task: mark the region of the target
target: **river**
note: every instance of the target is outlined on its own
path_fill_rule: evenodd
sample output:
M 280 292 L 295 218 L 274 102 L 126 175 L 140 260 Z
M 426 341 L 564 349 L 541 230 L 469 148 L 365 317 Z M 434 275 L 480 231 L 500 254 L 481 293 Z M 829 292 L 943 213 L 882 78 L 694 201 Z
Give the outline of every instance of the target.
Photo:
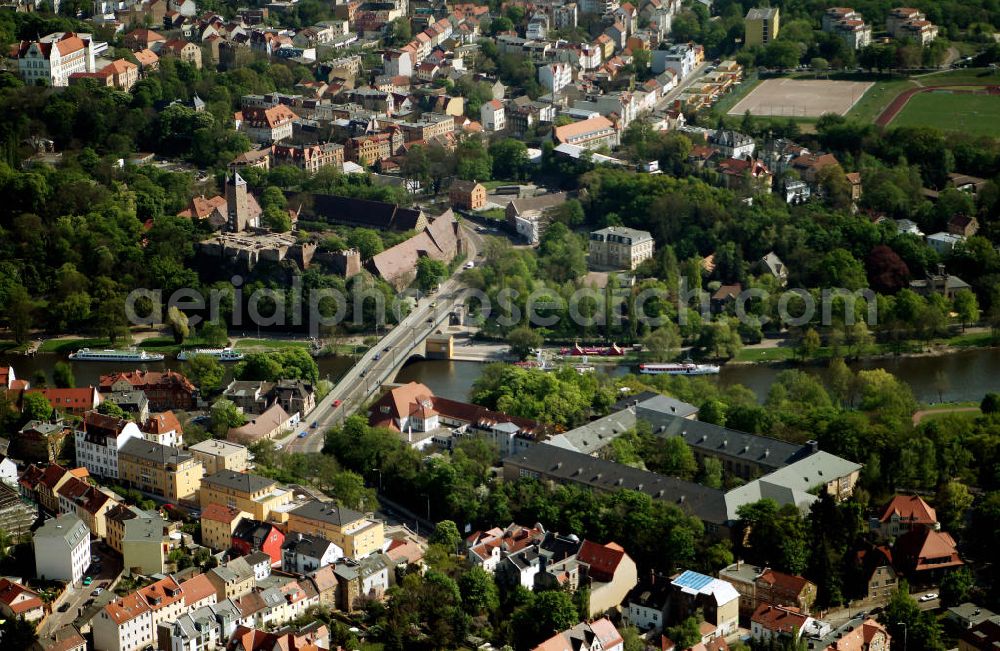
M 855 370 L 877 368 L 885 368 L 910 384 L 917 399 L 927 403 L 939 401 L 939 387 L 944 401 L 979 401 L 987 391 L 1000 391 L 1000 349 L 972 349 L 942 356 L 909 357 L 860 361 L 849 365 Z M 395 378 L 397 382 L 415 381 L 424 383 L 437 395 L 457 400 L 467 400 L 470 388 L 481 372 L 483 365 L 475 362 L 419 361 L 404 367 Z M 750 388 L 763 402 L 773 381 L 784 368 L 768 365 L 726 365 L 716 380 L 723 386 L 742 384 Z M 65 356 L 42 352 L 32 358 L 19 355 L 0 355 L 0 366 L 13 366 L 18 377 L 30 380 L 39 369 L 51 379 L 52 366 Z M 97 384 L 101 374 L 128 369 L 128 365 L 100 362 L 71 362 L 78 386 Z M 353 362 L 350 357 L 325 357 L 318 360 L 320 376 L 336 381 Z M 183 363 L 173 359 L 144 365 L 150 370 L 181 369 Z M 631 371 L 630 367 L 620 366 L 604 371 L 619 375 Z M 824 367 L 809 367 L 805 370 L 823 377 L 826 371 Z
M 918 401 L 930 403 L 940 401 L 979 401 L 987 391 L 1000 391 L 1000 349 L 972 349 L 947 355 L 865 360 L 849 364 L 853 370 L 884 368 L 909 383 Z M 482 365 L 474 362 L 423 361 L 406 366 L 397 376 L 397 382 L 419 381 L 425 384 L 437 395 L 458 400 L 466 400 L 470 388 L 480 373 Z M 768 365 L 725 365 L 717 379 L 722 386 L 742 384 L 750 388 L 763 402 L 773 381 L 784 368 Z M 826 374 L 826 367 L 810 366 L 803 369 L 822 377 Z M 626 367 L 612 367 L 610 372 L 617 375 L 632 370 Z M 944 378 L 943 383 L 938 380 L 939 376 Z M 941 387 L 941 399 L 938 392 Z

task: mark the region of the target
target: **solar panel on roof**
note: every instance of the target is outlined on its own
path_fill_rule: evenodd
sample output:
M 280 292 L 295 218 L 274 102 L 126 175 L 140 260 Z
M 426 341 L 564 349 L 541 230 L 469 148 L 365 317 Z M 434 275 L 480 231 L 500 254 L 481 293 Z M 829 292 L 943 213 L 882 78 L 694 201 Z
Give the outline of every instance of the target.
M 712 577 L 688 570 L 683 573 L 672 581 L 673 584 L 683 588 L 687 588 L 696 591 L 700 591 L 715 579 Z

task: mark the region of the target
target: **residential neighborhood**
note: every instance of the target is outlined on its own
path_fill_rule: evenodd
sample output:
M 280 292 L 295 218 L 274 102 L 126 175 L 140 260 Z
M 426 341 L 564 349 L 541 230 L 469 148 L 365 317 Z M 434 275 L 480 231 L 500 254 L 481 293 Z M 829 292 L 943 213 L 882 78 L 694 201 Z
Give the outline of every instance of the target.
M 1000 237 L 1000 7 L 991 0 L 938 0 L 911 6 L 714 0 L 509 0 L 483 3 L 434 0 L 218 0 L 0 0 L 0 344 L 0 646 L 45 651 L 653 651 L 996 651 L 1000 638 Z

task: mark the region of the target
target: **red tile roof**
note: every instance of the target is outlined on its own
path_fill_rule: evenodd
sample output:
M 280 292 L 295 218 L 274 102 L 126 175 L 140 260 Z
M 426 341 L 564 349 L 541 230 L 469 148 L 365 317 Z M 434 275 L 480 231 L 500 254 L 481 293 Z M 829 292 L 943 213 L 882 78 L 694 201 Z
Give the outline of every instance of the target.
M 780 588 L 785 591 L 798 595 L 809 585 L 809 581 L 803 577 L 780 572 L 770 569 L 766 569 L 757 580 Z
M 767 604 L 761 604 L 751 617 L 751 621 L 774 633 L 780 633 L 791 634 L 795 631 L 802 629 L 808 617 L 800 612 L 796 607 L 774 606 Z
M 15 615 L 19 615 L 34 609 L 43 607 L 43 603 L 37 593 L 18 583 L 11 581 L 5 577 L 0 580 L 0 602 L 4 603 Z
M 889 522 L 893 515 L 897 515 L 900 520 L 911 524 L 932 525 L 937 522 L 935 510 L 931 507 L 920 497 L 916 495 L 897 495 L 887 506 L 879 520 L 884 523 Z
M 577 554 L 577 560 L 590 565 L 590 576 L 597 581 L 606 582 L 612 581 L 619 565 L 626 555 L 623 548 L 616 543 L 612 542 L 602 545 L 585 539 Z
M 241 517 L 242 510 L 215 503 L 211 503 L 202 510 L 201 519 L 224 523 L 228 524 Z
M 151 415 L 149 419 L 141 427 L 142 431 L 152 434 L 159 435 L 174 431 L 183 433 L 180 422 L 172 411 L 169 410 L 158 414 Z

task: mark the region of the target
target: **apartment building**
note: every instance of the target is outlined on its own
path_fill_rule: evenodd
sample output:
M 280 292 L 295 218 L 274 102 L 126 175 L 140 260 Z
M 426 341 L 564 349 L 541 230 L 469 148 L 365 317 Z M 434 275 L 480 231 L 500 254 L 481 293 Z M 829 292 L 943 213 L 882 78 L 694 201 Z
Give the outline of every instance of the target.
M 250 514 L 233 507 L 229 507 L 221 504 L 210 504 L 203 508 L 201 516 L 201 539 L 202 544 L 215 550 L 223 551 L 231 548 L 233 535 L 240 522 L 244 519 L 250 518 Z
M 106 541 L 109 546 L 119 554 L 123 554 L 122 542 L 125 534 L 125 525 L 126 521 L 148 515 L 140 509 L 134 506 L 125 505 L 120 503 L 115 505 L 105 513 L 106 535 Z
M 74 513 L 82 520 L 94 536 L 103 539 L 107 537 L 107 513 L 120 503 L 110 493 L 75 477 L 71 477 L 68 481 L 64 482 L 57 492 L 59 497 L 59 513 Z
M 157 627 L 161 624 L 175 621 L 188 610 L 182 588 L 174 578 L 169 576 L 106 605 L 91 621 L 95 650 L 100 651 L 135 651 L 156 646 Z
M 886 20 L 887 31 L 896 39 L 909 38 L 924 46 L 935 39 L 938 34 L 938 27 L 926 19 L 925 14 L 917 9 L 908 7 L 899 7 L 891 10 Z
M 246 446 L 228 441 L 215 439 L 209 439 L 187 448 L 203 466 L 205 475 L 210 475 L 225 470 L 237 472 L 245 472 L 249 466 L 249 451 Z
M 140 428 L 146 440 L 166 446 L 179 446 L 183 444 L 183 430 L 175 414 L 171 411 L 166 411 L 161 413 L 155 414 L 144 420 Z
M 299 118 L 289 107 L 281 104 L 270 108 L 246 108 L 237 116 L 238 128 L 242 129 L 253 142 L 264 143 L 274 143 L 287 138 L 291 138 L 293 134 L 293 124 Z
M 780 27 L 780 13 L 778 7 L 769 7 L 765 8 L 751 8 L 745 18 L 745 47 L 766 47 L 769 43 L 777 38 Z
M 486 131 L 493 132 L 503 131 L 506 125 L 505 118 L 505 109 L 503 103 L 498 100 L 491 100 L 482 104 L 480 111 L 481 117 L 481 123 Z
M 126 442 L 119 452 L 119 478 L 142 491 L 163 497 L 172 501 L 191 501 L 195 499 L 204 473 L 203 466 L 191 453 L 178 448 L 138 439 L 133 439 Z
M 40 82 L 50 86 L 68 86 L 70 75 L 79 72 L 95 72 L 95 45 L 90 35 L 71 32 L 56 32 L 35 41 L 21 41 L 17 49 L 18 68 L 19 74 L 26 84 L 34 84 Z
M 633 270 L 644 261 L 652 257 L 654 248 L 653 238 L 649 232 L 640 230 L 617 226 L 613 226 L 591 232 L 589 239 L 588 262 L 593 269 L 624 269 Z
M 171 525 L 156 512 L 152 511 L 124 521 L 124 531 L 121 544 L 122 548 L 124 572 L 127 577 L 133 574 L 150 575 L 163 572 L 166 558 L 170 547 L 169 536 Z
M 90 531 L 81 519 L 76 514 L 68 513 L 47 521 L 33 534 L 33 544 L 35 559 L 35 575 L 44 580 L 57 580 L 75 583 L 82 580 L 85 571 L 90 564 L 91 549 L 90 544 Z
M 239 509 L 249 514 L 257 520 L 267 520 L 273 510 L 289 503 L 292 499 L 294 493 L 283 488 L 274 480 L 255 475 L 224 470 L 202 477 L 200 496 L 200 503 L 203 508 L 213 503 Z
M 345 556 L 358 559 L 380 551 L 385 540 L 383 523 L 357 511 L 339 507 L 335 504 L 313 500 L 290 511 L 288 515 L 287 529 L 290 535 L 297 533 L 318 535 L 333 543 L 342 549 Z
M 558 144 L 570 144 L 592 150 L 604 147 L 612 148 L 618 145 L 619 139 L 619 134 L 613 123 L 607 118 L 600 115 L 596 115 L 584 120 L 558 127 L 553 130 L 554 141 Z
M 273 146 L 272 160 L 274 165 L 290 165 L 311 174 L 316 173 L 320 168 L 328 166 L 335 166 L 339 169 L 343 168 L 345 147 L 339 144 L 331 143 L 304 145 L 278 144 Z
M 561 62 L 557 62 L 540 66 L 538 70 L 538 77 L 540 84 L 554 94 L 561 90 L 572 83 L 572 67 L 567 63 Z
M 77 463 L 95 475 L 115 479 L 119 478 L 118 456 L 121 449 L 129 439 L 143 439 L 142 432 L 134 422 L 112 416 L 107 416 L 92 410 L 84 415 L 81 427 L 75 434 L 76 453 Z

